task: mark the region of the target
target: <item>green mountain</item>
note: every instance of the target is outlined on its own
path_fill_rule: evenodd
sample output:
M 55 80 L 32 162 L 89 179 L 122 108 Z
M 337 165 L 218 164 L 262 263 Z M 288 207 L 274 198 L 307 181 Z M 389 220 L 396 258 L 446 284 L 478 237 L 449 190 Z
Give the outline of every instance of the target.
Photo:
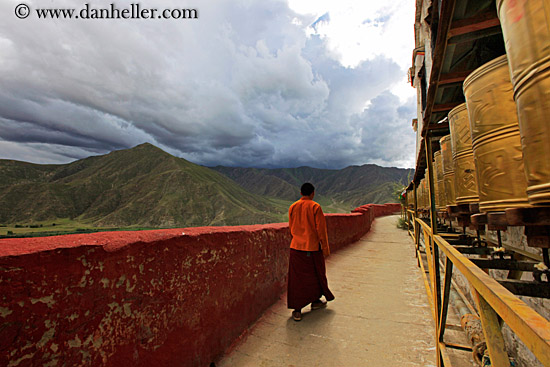
M 285 221 L 289 205 L 300 197 L 299 186 L 308 180 L 316 186 L 316 200 L 322 204 L 325 212 L 346 212 L 362 204 L 394 202 L 396 185 L 401 187 L 408 183 L 411 170 L 379 167 L 375 165 L 354 166 L 339 170 L 318 169 L 307 167 L 284 169 L 267 169 L 219 167 L 207 168 L 173 156 L 150 144 L 143 144 L 131 149 L 115 151 L 105 155 L 91 157 L 62 165 L 42 165 L 10 160 L 0 160 L 0 223 L 11 225 L 64 220 L 84 224 L 88 227 L 173 227 L 254 224 Z
M 150 144 L 143 144 L 131 149 L 115 151 L 103 156 L 96 156 L 61 165 L 40 165 L 8 160 L 0 160 L 0 223 L 22 223 L 69 218 L 98 226 L 135 226 L 158 227 L 250 224 L 283 221 L 289 203 L 252 194 L 218 172 L 173 156 Z
M 276 169 L 236 168 L 218 166 L 213 169 L 227 176 L 252 193 L 288 200 L 295 200 L 299 195 L 299 187 L 304 182 L 311 182 L 316 188 L 317 198 L 322 204 L 334 205 L 347 210 L 368 203 L 379 203 L 398 202 L 395 194 L 396 188 L 405 186 L 410 181 L 411 169 L 387 168 L 369 164 L 361 166 L 351 166 L 341 170 L 318 169 L 307 167 Z

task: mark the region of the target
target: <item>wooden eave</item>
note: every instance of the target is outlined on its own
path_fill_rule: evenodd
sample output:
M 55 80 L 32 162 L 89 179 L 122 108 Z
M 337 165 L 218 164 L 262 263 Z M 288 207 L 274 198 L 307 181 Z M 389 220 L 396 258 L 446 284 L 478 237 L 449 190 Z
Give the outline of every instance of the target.
M 445 55 L 445 51 L 447 46 L 448 34 L 451 26 L 451 22 L 456 0 L 441 0 L 441 10 L 440 14 L 436 40 L 433 54 L 432 66 L 427 94 L 427 102 L 425 110 L 423 112 L 423 122 L 422 137 L 426 136 L 427 131 L 426 127 L 430 125 L 431 116 L 439 81 L 441 70 Z
M 479 0 L 441 0 L 440 5 L 436 39 L 432 53 L 432 67 L 426 94 L 426 107 L 422 113 L 421 148 L 417 156 L 415 175 L 413 181 L 417 183 L 424 177 L 426 166 L 425 140 L 428 135 L 434 137 L 441 137 L 449 134 L 449 124 L 446 118 L 447 113 L 463 102 L 462 85 L 467 76 L 478 67 L 496 56 L 492 55 L 487 56 L 480 52 L 490 46 L 492 51 L 501 53 L 499 42 L 502 42 L 502 55 L 505 51 L 500 35 L 502 32 L 494 4 L 472 16 L 466 15 L 479 9 Z M 436 145 L 432 146 L 434 152 L 440 149 L 438 141 Z M 492 49 L 496 41 L 498 45 L 497 50 Z M 460 10 L 455 15 L 455 7 Z
M 448 36 L 450 38 L 461 35 L 483 30 L 494 27 L 500 26 L 500 22 L 496 14 L 492 12 L 484 12 L 484 13 L 465 19 L 457 20 L 452 22 L 451 25 Z

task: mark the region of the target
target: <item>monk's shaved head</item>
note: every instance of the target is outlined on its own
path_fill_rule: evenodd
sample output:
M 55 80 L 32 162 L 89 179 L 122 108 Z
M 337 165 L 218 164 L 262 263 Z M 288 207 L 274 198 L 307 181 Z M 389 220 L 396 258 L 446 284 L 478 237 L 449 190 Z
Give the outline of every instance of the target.
M 308 196 L 312 194 L 315 190 L 314 186 L 311 183 L 307 182 L 308 183 L 304 183 L 301 187 L 301 194 L 304 196 Z

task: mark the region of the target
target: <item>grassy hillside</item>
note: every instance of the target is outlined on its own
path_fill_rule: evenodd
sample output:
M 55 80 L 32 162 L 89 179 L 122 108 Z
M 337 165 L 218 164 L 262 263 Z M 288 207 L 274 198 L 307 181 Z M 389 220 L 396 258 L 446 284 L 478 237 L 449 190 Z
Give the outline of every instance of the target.
M 0 160 L 0 177 L 7 178 L 0 185 L 0 223 L 36 222 L 66 218 L 103 227 L 108 226 L 136 226 L 161 227 L 247 224 L 283 221 L 289 203 L 283 201 L 265 198 L 248 192 L 228 178 L 212 170 L 173 156 L 149 144 L 143 144 L 132 149 L 116 151 L 103 156 L 95 156 L 64 165 L 38 165 L 22 162 Z
M 394 194 L 396 185 L 402 186 L 407 183 L 410 170 L 378 167 L 374 165 L 354 166 L 339 170 L 330 170 L 305 167 L 282 169 L 266 169 L 221 167 L 207 168 L 173 156 L 150 144 L 143 144 L 134 148 L 92 157 L 61 165 L 41 165 L 9 160 L 0 160 L 0 227 L 17 235 L 25 232 L 60 231 L 86 231 L 103 228 L 149 228 L 251 224 L 286 221 L 288 206 L 300 197 L 299 188 L 304 181 L 312 182 L 317 188 L 316 201 L 322 204 L 325 212 L 344 212 L 366 203 L 381 203 L 395 201 Z
M 366 203 L 378 203 L 397 202 L 395 195 L 396 187 L 402 187 L 410 181 L 409 176 L 412 170 L 380 167 L 375 165 L 365 165 L 361 166 L 351 166 L 341 170 L 318 169 L 307 167 L 276 169 L 235 168 L 218 166 L 212 168 L 234 180 L 244 188 L 253 193 L 275 197 L 287 200 L 292 200 L 299 196 L 299 187 L 304 182 L 312 182 L 316 187 L 316 200 L 327 205 L 341 209 L 345 211 Z
M 218 166 L 212 168 L 225 175 L 233 180 L 248 191 L 257 194 L 267 196 L 280 198 L 286 200 L 297 200 L 300 196 L 300 192 L 299 188 L 301 184 L 296 181 L 290 182 L 271 173 L 274 170 L 251 168 L 237 168 Z

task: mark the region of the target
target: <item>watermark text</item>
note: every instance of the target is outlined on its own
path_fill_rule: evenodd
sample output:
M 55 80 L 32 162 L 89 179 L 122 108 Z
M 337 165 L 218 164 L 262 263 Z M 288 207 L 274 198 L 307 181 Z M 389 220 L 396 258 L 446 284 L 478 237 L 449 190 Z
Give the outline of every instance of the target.
M 145 7 L 138 3 L 132 3 L 125 7 L 119 8 L 113 3 L 103 7 L 98 7 L 88 3 L 84 4 L 82 8 L 38 8 L 32 9 L 27 4 L 21 3 L 15 7 L 15 16 L 21 19 L 25 19 L 31 16 L 40 19 L 82 19 L 86 20 L 93 19 L 188 19 L 199 19 L 199 9 L 179 8 L 168 8 L 162 9 Z

